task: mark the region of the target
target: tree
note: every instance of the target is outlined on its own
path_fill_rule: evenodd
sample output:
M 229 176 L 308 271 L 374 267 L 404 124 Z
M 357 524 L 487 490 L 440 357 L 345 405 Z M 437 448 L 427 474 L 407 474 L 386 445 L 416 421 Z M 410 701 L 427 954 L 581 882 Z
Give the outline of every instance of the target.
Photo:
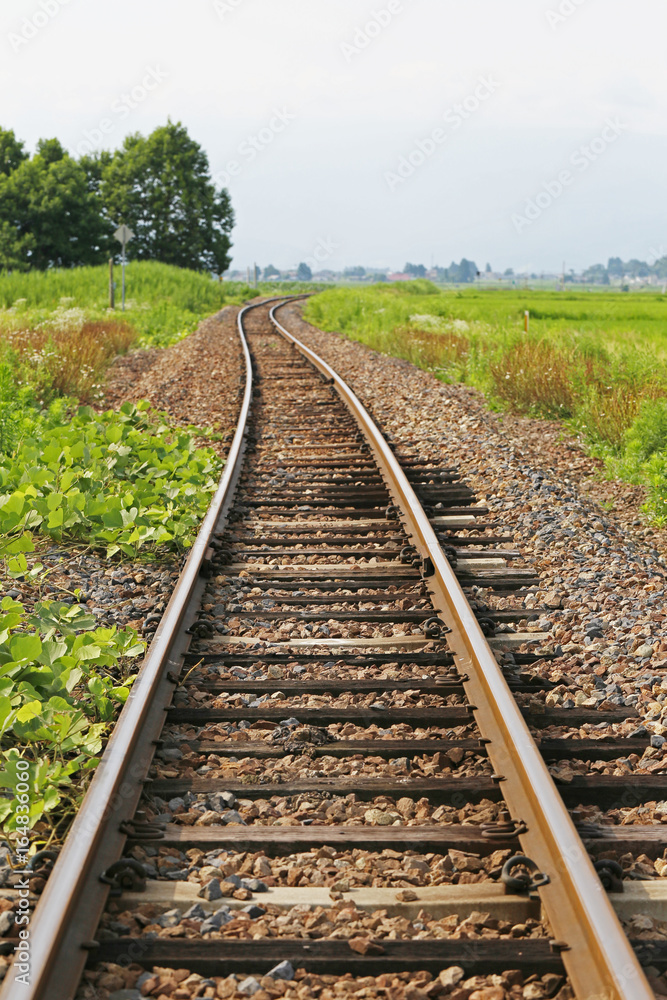
M 487 262 L 485 269 L 485 271 L 487 274 L 492 273 L 492 268 L 490 264 L 490 263 Z
M 268 280 L 273 277 L 280 277 L 280 271 L 272 265 L 268 265 L 264 270 L 263 276 L 264 280 Z
M 453 261 L 446 270 L 446 280 L 453 283 L 471 283 L 475 281 L 478 271 L 475 263 L 464 258 L 457 264 Z
M 96 194 L 101 194 L 102 181 L 104 172 L 113 159 L 113 154 L 105 150 L 91 154 L 82 155 L 78 162 L 85 171 L 88 183 L 89 189 Z
M 411 263 L 407 263 L 404 268 L 403 273 L 409 274 L 416 278 L 421 278 L 426 276 L 426 268 L 423 264 L 415 265 Z
M 57 140 L 42 140 L 38 145 L 38 152 L 30 159 L 24 159 L 9 175 L 0 175 L 0 267 L 18 269 L 60 267 L 99 263 L 104 259 L 105 226 L 100 211 L 99 198 L 89 191 L 85 170 L 67 154 Z
M 211 178 L 207 155 L 181 124 L 168 121 L 167 125 L 156 129 L 147 139 L 137 133 L 127 137 L 122 148 L 102 170 L 101 191 L 106 217 L 115 224 L 126 223 L 135 233 L 131 252 L 136 259 L 151 259 L 196 270 L 206 269 L 219 273 L 226 271 L 230 263 L 231 233 L 234 217 L 228 192 L 224 189 L 217 190 Z
M 17 139 L 13 130 L 6 130 L 0 129 L 0 175 L 8 175 L 18 168 L 22 162 L 28 158 L 28 154 L 24 151 L 24 144 Z
M 343 275 L 344 277 L 353 278 L 362 278 L 366 276 L 366 271 L 364 267 L 360 266 L 355 266 L 353 267 L 349 267 L 344 269 Z
M 647 277 L 650 273 L 650 269 L 647 263 L 636 259 L 632 259 L 626 264 L 627 272 L 633 277 Z
M 607 271 L 610 277 L 623 278 L 625 271 L 625 267 L 621 258 L 616 257 L 614 258 L 609 258 L 607 266 Z
M 508 277 L 512 277 L 514 276 L 514 272 L 513 268 L 509 267 L 504 272 L 504 276 Z
M 217 190 L 210 177 L 208 158 L 180 124 L 169 123 L 145 138 L 137 134 L 127 137 L 122 150 L 84 156 L 78 161 L 70 157 L 58 139 L 40 139 L 34 156 L 30 159 L 12 130 L 0 130 L 0 268 L 18 269 L 60 267 L 100 263 L 118 249 L 113 234 L 118 224 L 125 221 L 136 232 L 132 245 L 133 257 L 154 259 L 184 267 L 224 272 L 229 265 L 230 234 L 234 218 L 227 190 Z
M 609 276 L 605 267 L 601 264 L 596 264 L 586 269 L 583 273 L 583 278 L 589 282 L 599 284 L 609 284 Z
M 49 164 L 58 162 L 62 160 L 68 155 L 60 142 L 56 137 L 51 139 L 42 139 L 38 140 L 36 151 L 36 156 L 39 156 L 44 163 Z
M 656 261 L 653 267 L 653 271 L 656 276 L 662 280 L 667 279 L 667 256 L 663 256 Z
M 459 280 L 463 283 L 473 283 L 478 275 L 478 269 L 476 263 L 463 258 L 460 263 L 459 268 L 460 277 Z
M 297 279 L 301 281 L 307 281 L 307 282 L 312 280 L 312 271 L 308 264 L 302 262 L 298 265 L 297 272 Z

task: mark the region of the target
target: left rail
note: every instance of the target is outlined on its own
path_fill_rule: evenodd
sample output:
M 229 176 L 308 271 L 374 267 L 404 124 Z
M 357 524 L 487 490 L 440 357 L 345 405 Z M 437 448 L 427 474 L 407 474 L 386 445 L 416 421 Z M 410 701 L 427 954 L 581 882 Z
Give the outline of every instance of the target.
M 88 938 L 95 930 L 107 901 L 110 886 L 100 881 L 100 874 L 120 859 L 133 820 L 168 706 L 177 683 L 181 659 L 191 640 L 186 631 L 194 621 L 206 583 L 201 572 L 208 557 L 211 539 L 225 517 L 232 500 L 245 449 L 246 426 L 252 398 L 252 368 L 242 320 L 249 311 L 272 302 L 285 301 L 285 296 L 246 306 L 238 315 L 238 327 L 245 363 L 245 382 L 240 414 L 221 480 L 119 719 L 29 925 L 30 983 L 16 982 L 10 965 L 0 995 L 0 1000 L 69 1000 L 75 993 L 86 962 Z

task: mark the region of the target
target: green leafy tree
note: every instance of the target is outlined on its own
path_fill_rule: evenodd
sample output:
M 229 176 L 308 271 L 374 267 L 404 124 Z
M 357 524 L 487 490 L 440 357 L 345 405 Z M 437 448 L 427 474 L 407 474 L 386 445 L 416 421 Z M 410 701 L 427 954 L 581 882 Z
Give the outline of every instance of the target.
M 67 155 L 66 151 L 60 142 L 56 137 L 51 139 L 40 139 L 37 144 L 36 153 L 45 164 L 49 164 L 58 162 L 64 159 Z
M 58 140 L 41 140 L 35 155 L 30 159 L 24 159 L 8 174 L 0 176 L 0 267 L 20 269 L 58 267 L 100 263 L 104 259 L 103 244 L 105 225 L 101 215 L 99 199 L 89 190 L 85 170 L 65 152 Z
M 650 268 L 646 262 L 636 259 L 632 259 L 626 264 L 627 272 L 633 277 L 647 277 L 650 273 Z
M 583 278 L 588 282 L 609 285 L 609 276 L 607 270 L 603 264 L 596 264 L 586 269 L 583 273 Z
M 403 273 L 408 274 L 416 278 L 421 278 L 426 276 L 426 267 L 422 264 L 417 265 L 410 263 L 406 263 L 404 268 Z
M 459 280 L 464 283 L 470 283 L 474 282 L 479 272 L 475 262 L 463 258 L 460 263 L 459 268 L 460 277 Z
M 264 270 L 263 276 L 264 280 L 268 280 L 273 277 L 280 277 L 280 271 L 276 267 L 272 265 L 268 265 Z
M 113 224 L 125 223 L 134 231 L 132 254 L 135 259 L 151 259 L 196 270 L 206 269 L 219 273 L 226 271 L 230 262 L 231 233 L 234 217 L 228 192 L 224 189 L 218 190 L 211 179 L 207 155 L 189 135 L 182 124 L 169 122 L 146 138 L 137 133 L 127 137 L 123 146 L 102 170 L 101 190 L 106 218 Z
M 453 283 L 470 283 L 474 282 L 478 272 L 476 264 L 463 258 L 459 264 L 452 262 L 446 272 L 446 280 Z
M 0 174 L 4 175 L 8 175 L 14 171 L 28 156 L 24 149 L 24 144 L 17 139 L 13 130 L 4 130 L 0 129 Z
M 653 272 L 661 279 L 667 279 L 667 256 L 663 256 L 657 260 L 653 266 Z
M 298 265 L 297 274 L 297 279 L 301 281 L 312 281 L 312 271 L 310 267 L 305 263 L 303 262 Z

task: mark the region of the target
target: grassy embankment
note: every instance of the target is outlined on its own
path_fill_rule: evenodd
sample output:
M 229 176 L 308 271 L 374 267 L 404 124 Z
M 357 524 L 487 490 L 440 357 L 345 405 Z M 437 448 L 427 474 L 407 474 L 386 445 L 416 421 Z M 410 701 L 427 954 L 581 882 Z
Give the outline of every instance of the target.
M 363 289 L 332 289 L 308 301 L 305 316 L 322 329 L 339 332 L 386 354 L 402 357 L 434 373 L 444 381 L 462 381 L 482 389 L 494 405 L 523 414 L 561 419 L 583 436 L 592 452 L 605 459 L 609 474 L 647 487 L 646 515 L 657 525 L 667 524 L 667 297 L 659 294 L 505 291 L 475 289 L 445 292 L 425 280 L 396 285 L 378 285 Z M 524 331 L 524 311 L 530 310 L 530 333 Z

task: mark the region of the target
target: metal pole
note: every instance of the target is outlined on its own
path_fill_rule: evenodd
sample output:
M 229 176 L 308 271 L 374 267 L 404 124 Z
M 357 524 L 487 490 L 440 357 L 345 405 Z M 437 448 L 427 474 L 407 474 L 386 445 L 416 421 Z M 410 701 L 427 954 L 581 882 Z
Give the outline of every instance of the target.
M 122 311 L 125 311 L 125 295 L 126 287 L 125 280 L 126 248 L 126 244 L 124 241 L 122 244 Z
M 113 273 L 113 256 L 109 260 L 109 308 L 113 310 L 115 307 L 115 293 Z

